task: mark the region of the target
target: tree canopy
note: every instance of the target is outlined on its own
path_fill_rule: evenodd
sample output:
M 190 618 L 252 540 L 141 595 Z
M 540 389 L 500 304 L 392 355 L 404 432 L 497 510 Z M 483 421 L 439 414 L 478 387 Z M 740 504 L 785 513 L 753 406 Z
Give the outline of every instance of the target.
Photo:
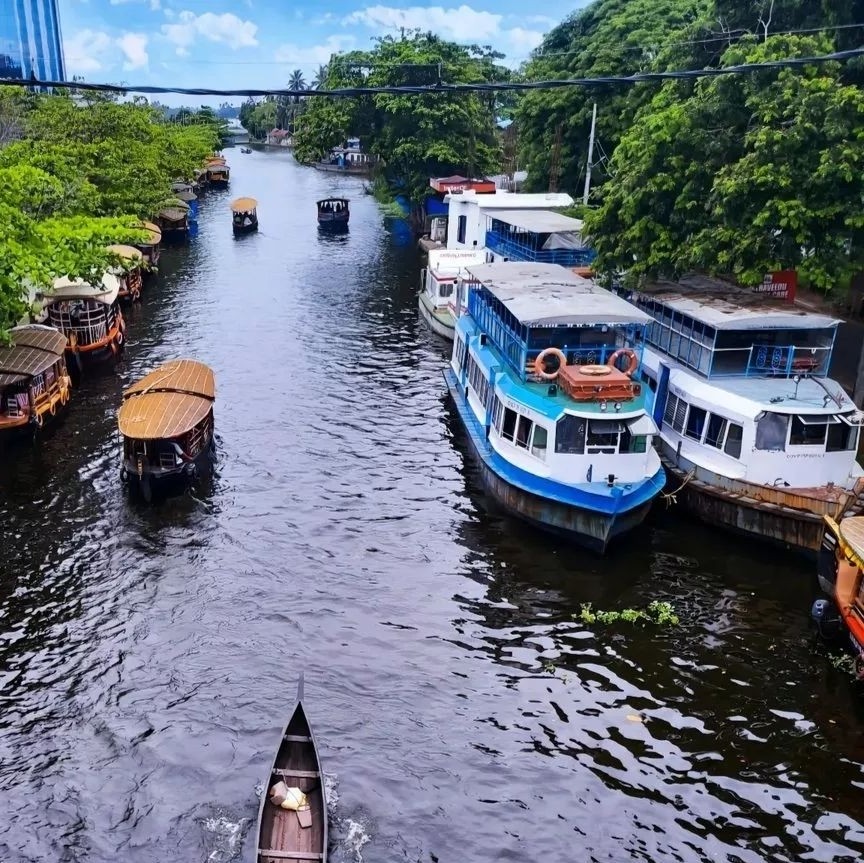
M 0 219 L 5 228 L 0 234 L 0 339 L 4 338 L 26 310 L 26 286 L 49 287 L 55 277 L 96 278 L 116 262 L 104 247 L 109 244 L 144 239 L 135 226 L 138 219 L 151 217 L 170 193 L 171 182 L 178 177 L 189 177 L 218 143 L 218 125 L 203 122 L 187 125 L 166 122 L 162 114 L 148 105 L 98 97 L 83 101 L 78 97 L 5 90 L 0 105 L 0 130 L 6 130 L 0 141 Z

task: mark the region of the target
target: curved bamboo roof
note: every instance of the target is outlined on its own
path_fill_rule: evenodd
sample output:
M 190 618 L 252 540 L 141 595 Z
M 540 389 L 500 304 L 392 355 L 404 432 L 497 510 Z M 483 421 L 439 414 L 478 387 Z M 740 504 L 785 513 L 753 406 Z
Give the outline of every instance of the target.
M 213 166 L 223 166 L 227 164 L 225 157 L 210 157 L 204 162 L 208 167 Z
M 188 208 L 182 208 L 178 206 L 173 206 L 162 209 L 159 214 L 159 218 L 172 222 L 181 222 L 188 216 Z
M 247 212 L 257 208 L 257 200 L 250 197 L 240 197 L 231 202 L 230 207 L 233 212 Z
M 55 279 L 52 289 L 45 295 L 45 304 L 49 305 L 59 301 L 74 299 L 92 299 L 107 305 L 112 304 L 117 298 L 121 285 L 117 275 L 107 271 L 98 283 L 94 284 L 82 279 L 73 280 L 66 277 Z
M 63 355 L 67 341 L 64 335 L 52 327 L 35 324 L 14 327 L 10 332 L 13 345 L 6 347 L 0 347 L 0 388 L 27 380 L 51 367 Z
M 149 232 L 150 235 L 147 240 L 141 242 L 144 245 L 156 245 L 160 243 L 162 237 L 160 227 L 149 221 L 140 221 L 136 227 Z
M 112 244 L 107 247 L 107 249 L 122 258 L 129 260 L 143 260 L 143 255 L 140 250 L 130 245 L 122 244 Z
M 211 369 L 202 363 L 187 359 L 180 359 L 165 364 L 127 389 L 118 416 L 118 427 L 123 436 L 140 440 L 166 439 L 176 437 L 190 430 L 208 414 L 215 398 L 215 378 Z
M 182 189 L 176 192 L 177 198 L 184 203 L 197 200 L 197 195 L 190 189 Z

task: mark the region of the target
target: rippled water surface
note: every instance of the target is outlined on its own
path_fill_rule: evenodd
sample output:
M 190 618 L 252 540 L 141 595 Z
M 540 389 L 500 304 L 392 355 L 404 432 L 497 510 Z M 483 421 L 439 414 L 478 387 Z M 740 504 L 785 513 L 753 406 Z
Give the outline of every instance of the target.
M 864 700 L 814 646 L 807 625 L 813 568 L 687 522 L 661 502 L 651 523 L 602 560 L 547 538 L 488 510 L 444 394 L 441 372 L 448 348 L 417 321 L 418 256 L 398 227 L 384 221 L 359 182 L 298 168 L 288 155 L 230 152 L 232 188 L 202 201 L 199 237 L 188 247 L 164 252 L 162 275 L 130 317 L 127 357 L 116 373 L 88 379 L 64 425 L 38 449 L 5 454 L 0 469 L 0 861 L 160 862 L 254 860 L 256 803 L 301 671 L 328 778 L 335 863 L 417 861 L 859 861 L 864 853 Z M 193 356 L 213 365 L 217 376 L 218 473 L 195 493 L 149 509 L 128 503 L 120 487 L 115 415 L 122 388 L 165 359 Z M 675 629 L 587 626 L 574 619 L 582 602 L 606 609 L 643 605 L 654 599 L 673 601 L 682 619 Z M 352 197 L 351 233 L 342 237 L 318 236 L 314 200 L 331 192 Z M 227 202 L 241 193 L 260 199 L 261 233 L 233 240 Z

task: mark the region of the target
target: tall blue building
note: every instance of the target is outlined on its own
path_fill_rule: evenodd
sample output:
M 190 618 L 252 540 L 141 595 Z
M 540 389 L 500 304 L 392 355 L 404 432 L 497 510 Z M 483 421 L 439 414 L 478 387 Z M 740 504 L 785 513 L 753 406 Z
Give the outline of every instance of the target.
M 42 80 L 65 80 L 65 68 L 57 4 L 57 0 L 0 0 L 0 77 L 35 77 Z

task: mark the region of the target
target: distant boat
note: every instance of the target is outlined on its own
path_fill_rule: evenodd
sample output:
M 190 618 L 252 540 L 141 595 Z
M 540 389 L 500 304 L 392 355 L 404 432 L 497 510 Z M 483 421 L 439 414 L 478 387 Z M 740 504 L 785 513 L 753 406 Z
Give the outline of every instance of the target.
M 250 154 L 253 150 L 249 147 L 241 147 L 240 149 L 241 153 L 246 154 Z
M 52 421 L 63 412 L 70 399 L 71 385 L 65 361 L 66 337 L 54 328 L 42 325 L 32 324 L 13 328 L 10 332 L 11 346 L 0 348 L 0 437 L 5 438 L 12 434 L 29 431 L 35 432 Z
M 214 187 L 228 187 L 230 178 L 230 169 L 224 157 L 218 156 L 212 156 L 206 160 L 206 175 L 208 183 Z
M 295 709 L 283 734 L 272 769 L 260 803 L 258 825 L 257 863 L 281 863 L 285 861 L 316 861 L 327 863 L 328 831 L 327 811 L 322 774 L 316 744 L 303 705 L 303 679 L 301 675 Z
M 147 502 L 152 498 L 155 486 L 182 485 L 194 479 L 213 451 L 215 380 L 212 370 L 202 363 L 188 359 L 180 359 L 165 364 L 127 389 L 118 416 L 118 427 L 123 439 L 123 465 L 121 469 L 121 480 L 140 492 Z
M 328 198 L 317 201 L 317 215 L 319 226 L 326 228 L 338 228 L 347 227 L 350 217 L 349 199 L 341 198 Z
M 230 205 L 232 212 L 232 227 L 235 235 L 250 233 L 258 230 L 257 203 L 256 199 L 249 197 L 242 197 L 234 200 Z

